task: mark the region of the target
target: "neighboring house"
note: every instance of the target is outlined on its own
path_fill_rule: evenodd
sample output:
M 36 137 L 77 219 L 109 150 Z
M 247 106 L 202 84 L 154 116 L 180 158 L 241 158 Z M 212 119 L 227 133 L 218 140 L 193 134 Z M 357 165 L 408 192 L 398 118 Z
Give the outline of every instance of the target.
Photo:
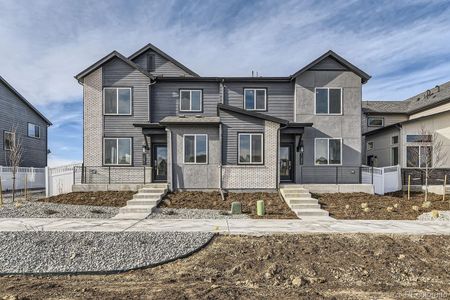
M 75 76 L 84 89 L 84 162 L 86 183 L 106 183 L 100 178 L 111 178 L 111 171 L 115 177 L 114 182 L 120 182 L 119 176 L 143 177 L 142 166 L 152 167 L 152 175 L 144 172 L 147 180 L 168 182 L 171 189 L 277 189 L 279 182 L 314 183 L 352 183 L 360 183 L 361 147 L 361 116 L 362 86 L 371 77 L 332 51 L 326 53 L 291 76 L 281 77 L 201 77 L 150 43 L 128 58 L 115 51 L 105 57 Z
M 4 79 L 0 75 L 0 131 L 2 136 L 0 140 L 0 166 L 9 166 L 9 151 L 12 144 L 18 141 L 22 142 L 22 161 L 20 166 L 27 167 L 43 167 L 47 166 L 47 132 L 48 126 L 52 125 L 50 121 L 44 116 L 29 102 Z M 12 132 L 15 131 L 15 136 Z
M 420 136 L 423 129 L 431 133 L 437 132 L 437 138 L 441 139 L 443 143 L 442 152 L 450 153 L 450 81 L 402 101 L 363 101 L 363 134 L 365 138 L 365 155 L 363 163 L 370 164 L 372 160 L 375 166 L 387 166 L 399 164 L 403 168 L 413 168 L 423 166 L 424 162 L 425 151 L 430 151 L 432 143 L 430 137 Z M 447 156 L 438 167 L 450 168 L 450 156 Z M 419 150 L 421 154 L 417 158 Z

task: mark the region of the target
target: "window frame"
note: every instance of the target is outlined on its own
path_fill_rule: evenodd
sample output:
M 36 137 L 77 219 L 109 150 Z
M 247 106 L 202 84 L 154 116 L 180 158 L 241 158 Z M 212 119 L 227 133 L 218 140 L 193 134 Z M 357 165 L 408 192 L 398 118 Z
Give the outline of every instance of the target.
M 40 139 L 41 137 L 41 126 L 38 125 L 30 122 L 27 122 L 27 136 L 31 138 Z M 38 127 L 39 136 L 35 137 L 37 136 L 30 136 L 29 133 L 29 126 L 32 125 Z
M 9 134 L 13 135 L 13 139 L 14 143 L 16 142 L 16 138 L 15 133 L 10 131 L 4 130 L 3 133 L 3 150 L 5 151 L 9 151 L 13 150 L 11 148 L 7 149 L 6 146 L 5 139 L 6 141 L 6 135 Z
M 133 164 L 133 156 L 134 158 L 133 151 L 133 138 L 129 137 L 103 137 L 103 149 L 102 153 L 103 157 L 103 165 L 106 166 L 132 166 Z M 120 139 L 129 140 L 130 142 L 130 163 L 128 164 L 119 164 L 118 161 L 118 153 L 119 149 L 118 146 L 118 142 Z M 117 162 L 116 164 L 112 163 L 106 163 L 105 161 L 106 157 L 105 152 L 106 148 L 105 145 L 105 141 L 109 139 L 110 140 L 116 140 Z
M 178 111 L 181 112 L 195 112 L 202 113 L 203 111 L 203 89 L 179 89 L 179 104 Z M 200 109 L 198 110 L 193 110 L 192 107 L 192 92 L 194 91 L 199 91 L 200 93 Z M 181 108 L 182 92 L 189 92 L 189 97 L 190 95 L 189 101 L 189 105 L 190 109 L 189 110 L 185 110 Z
M 192 165 L 205 165 L 209 164 L 209 138 L 208 134 L 204 134 L 200 133 L 198 134 L 183 134 L 183 164 Z M 205 162 L 197 162 L 197 136 L 205 136 L 206 138 L 206 158 Z M 194 136 L 194 162 L 187 162 L 185 161 L 186 155 L 185 140 L 186 136 Z
M 268 90 L 266 87 L 265 87 L 245 87 L 243 90 L 243 109 L 249 111 L 267 111 Z M 256 108 L 256 91 L 257 91 L 260 90 L 264 91 L 264 109 L 260 109 Z M 246 103 L 246 91 L 254 91 L 254 103 L 253 107 L 255 108 L 247 108 Z
M 106 116 L 129 116 L 133 115 L 133 91 L 132 87 L 103 87 L 103 114 Z M 121 89 L 130 91 L 130 102 L 129 109 L 130 107 L 130 112 L 126 114 L 120 113 L 119 112 L 119 90 Z M 105 93 L 107 89 L 115 89 L 116 91 L 116 101 L 117 113 L 106 113 L 106 93 Z
M 407 168 L 417 168 L 421 169 L 426 168 L 426 166 L 422 166 L 422 149 L 425 148 L 431 148 L 431 164 L 427 167 L 429 168 L 433 168 L 434 162 L 434 152 L 433 147 L 434 146 L 429 143 L 421 144 L 414 143 L 410 143 L 412 144 L 406 145 L 405 149 L 406 167 Z M 410 161 L 408 158 L 408 148 L 410 147 L 417 147 L 419 148 L 418 159 L 418 166 L 407 166 Z
M 415 134 L 406 134 L 405 139 L 407 144 L 408 143 L 412 143 L 421 144 L 432 143 L 433 136 L 431 135 Z M 422 140 L 418 141 L 408 141 L 408 137 L 411 136 L 423 136 L 431 138 L 429 139 L 431 140 L 425 140 L 427 141 Z
M 366 147 L 367 151 L 370 151 L 374 149 L 374 141 L 368 141 Z M 369 144 L 372 144 L 372 147 L 370 148 L 369 149 Z
M 264 137 L 264 133 L 260 132 L 238 132 L 237 136 L 238 142 L 237 140 L 238 145 L 237 158 L 237 163 L 240 165 L 264 165 L 265 163 L 264 150 L 265 141 Z M 250 162 L 241 162 L 240 159 L 241 141 L 239 137 L 243 135 L 250 135 L 250 150 L 249 148 L 250 156 Z M 253 162 L 252 151 L 252 135 L 257 135 L 261 136 L 261 162 Z
M 391 136 L 391 145 L 399 145 L 399 137 L 400 139 L 399 135 L 393 135 L 395 136 Z M 397 142 L 395 144 L 393 140 L 395 138 L 396 138 L 397 138 Z
M 314 141 L 314 165 L 317 166 L 340 166 L 342 165 L 343 155 L 343 139 L 341 138 L 315 138 Z M 317 141 L 319 140 L 327 140 L 327 164 L 318 164 L 317 161 Z M 331 164 L 330 161 L 330 140 L 339 140 L 340 142 L 340 163 L 338 164 Z
M 367 126 L 370 127 L 384 127 L 384 117 L 380 116 L 368 116 L 367 119 Z M 381 125 L 370 125 L 370 120 L 373 119 L 381 120 Z
M 331 116 L 335 115 L 336 116 L 343 115 L 343 88 L 341 87 L 315 87 L 314 92 L 314 114 L 319 116 L 322 115 L 327 116 L 331 115 Z M 318 113 L 317 110 L 317 90 L 319 89 L 326 89 L 328 97 L 327 98 L 327 113 Z M 340 91 L 340 112 L 338 113 L 330 113 L 330 89 L 339 89 Z

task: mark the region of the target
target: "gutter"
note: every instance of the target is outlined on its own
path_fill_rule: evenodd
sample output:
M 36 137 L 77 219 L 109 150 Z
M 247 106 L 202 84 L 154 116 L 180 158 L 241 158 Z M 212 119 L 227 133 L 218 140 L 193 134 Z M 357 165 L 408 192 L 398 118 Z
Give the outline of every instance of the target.
M 219 148 L 220 146 L 219 153 L 220 157 L 219 164 L 219 192 L 223 201 L 225 201 L 225 197 L 224 195 L 222 177 L 223 179 L 223 167 L 222 163 L 223 159 L 223 148 L 222 127 L 222 123 L 220 123 L 219 126 Z M 220 103 L 223 104 L 224 102 L 224 80 L 223 78 L 219 85 L 220 95 Z M 219 111 L 217 111 L 217 112 L 219 116 Z

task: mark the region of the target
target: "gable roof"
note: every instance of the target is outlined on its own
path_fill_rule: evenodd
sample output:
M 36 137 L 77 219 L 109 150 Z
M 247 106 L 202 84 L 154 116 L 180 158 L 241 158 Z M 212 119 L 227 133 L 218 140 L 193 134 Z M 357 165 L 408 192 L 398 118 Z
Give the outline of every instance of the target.
M 375 113 L 396 114 L 406 114 L 408 107 L 407 109 L 407 105 L 408 104 L 403 101 L 362 101 L 362 108 L 363 112 L 368 113 Z
M 220 103 L 216 106 L 218 110 L 222 110 L 234 112 L 245 115 L 257 118 L 264 120 L 271 121 L 277 123 L 286 125 L 287 123 L 288 125 L 288 121 L 283 119 L 257 112 L 245 110 L 240 108 Z
M 0 82 L 1 82 L 13 93 L 22 101 L 31 109 L 42 119 L 49 125 L 49 126 L 53 124 L 39 111 L 27 100 L 15 89 L 2 77 L 0 75 Z
M 193 76 L 198 77 L 200 75 L 196 73 L 182 64 L 178 61 L 152 44 L 150 43 L 149 43 L 143 47 L 131 55 L 130 55 L 128 59 L 131 60 L 135 59 L 135 58 L 149 50 L 151 50 L 168 60 L 170 61 L 180 68 Z
M 114 50 L 109 54 L 99 60 L 98 61 L 79 73 L 74 77 L 79 81 L 80 81 L 86 76 L 97 69 L 101 66 L 109 61 L 114 58 L 117 58 L 121 60 L 129 65 L 133 68 L 139 71 L 145 75 L 152 79 L 155 77 L 141 67 L 130 60 L 118 52 L 119 51 Z
M 292 75 L 291 76 L 292 80 L 293 79 L 297 77 L 306 71 L 312 68 L 319 63 L 327 58 L 331 58 L 335 60 L 356 74 L 360 77 L 361 77 L 361 82 L 364 84 L 372 77 L 366 73 L 337 54 L 331 50 L 329 50 L 321 56 L 316 59 L 298 71 Z

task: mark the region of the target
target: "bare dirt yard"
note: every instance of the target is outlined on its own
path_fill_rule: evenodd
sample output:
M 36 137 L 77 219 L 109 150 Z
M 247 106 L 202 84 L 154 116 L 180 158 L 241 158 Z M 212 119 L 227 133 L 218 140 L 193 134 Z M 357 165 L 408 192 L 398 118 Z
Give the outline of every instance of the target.
M 103 206 L 117 207 L 121 207 L 125 206 L 128 200 L 132 199 L 134 192 L 130 191 L 103 191 L 99 192 L 74 192 L 46 198 L 42 198 L 37 201 L 63 204 L 82 205 Z
M 448 236 L 408 236 L 396 235 L 338 234 L 308 235 L 304 234 L 255 237 L 243 236 L 218 236 L 204 249 L 190 257 L 157 267 L 113 275 L 41 276 L 0 276 L 0 298 L 7 299 L 362 299 L 450 299 L 450 240 Z
M 228 193 L 225 198 L 224 202 L 218 192 L 177 192 L 175 193 L 169 193 L 160 204 L 160 207 L 165 208 L 176 208 L 199 209 L 209 209 L 229 211 L 231 208 L 231 203 L 235 201 L 241 202 L 242 212 L 249 215 L 252 218 L 288 219 L 298 219 L 298 218 L 279 195 L 278 193 Z M 256 202 L 259 200 L 264 200 L 265 205 L 266 215 L 262 217 L 256 215 Z
M 364 193 L 346 193 L 324 194 L 317 194 L 311 195 L 318 200 L 324 210 L 329 211 L 331 216 L 337 219 L 391 220 L 416 220 L 419 215 L 434 210 L 450 210 L 450 199 L 447 197 L 446 201 L 443 201 L 442 195 L 432 194 L 428 195 L 429 204 L 424 204 L 424 193 L 411 193 L 411 199 L 407 200 L 407 194 L 403 192 L 395 192 L 383 196 L 377 195 L 372 195 Z M 367 204 L 368 209 L 364 210 L 364 204 Z M 413 206 L 417 206 L 417 210 L 413 210 Z

